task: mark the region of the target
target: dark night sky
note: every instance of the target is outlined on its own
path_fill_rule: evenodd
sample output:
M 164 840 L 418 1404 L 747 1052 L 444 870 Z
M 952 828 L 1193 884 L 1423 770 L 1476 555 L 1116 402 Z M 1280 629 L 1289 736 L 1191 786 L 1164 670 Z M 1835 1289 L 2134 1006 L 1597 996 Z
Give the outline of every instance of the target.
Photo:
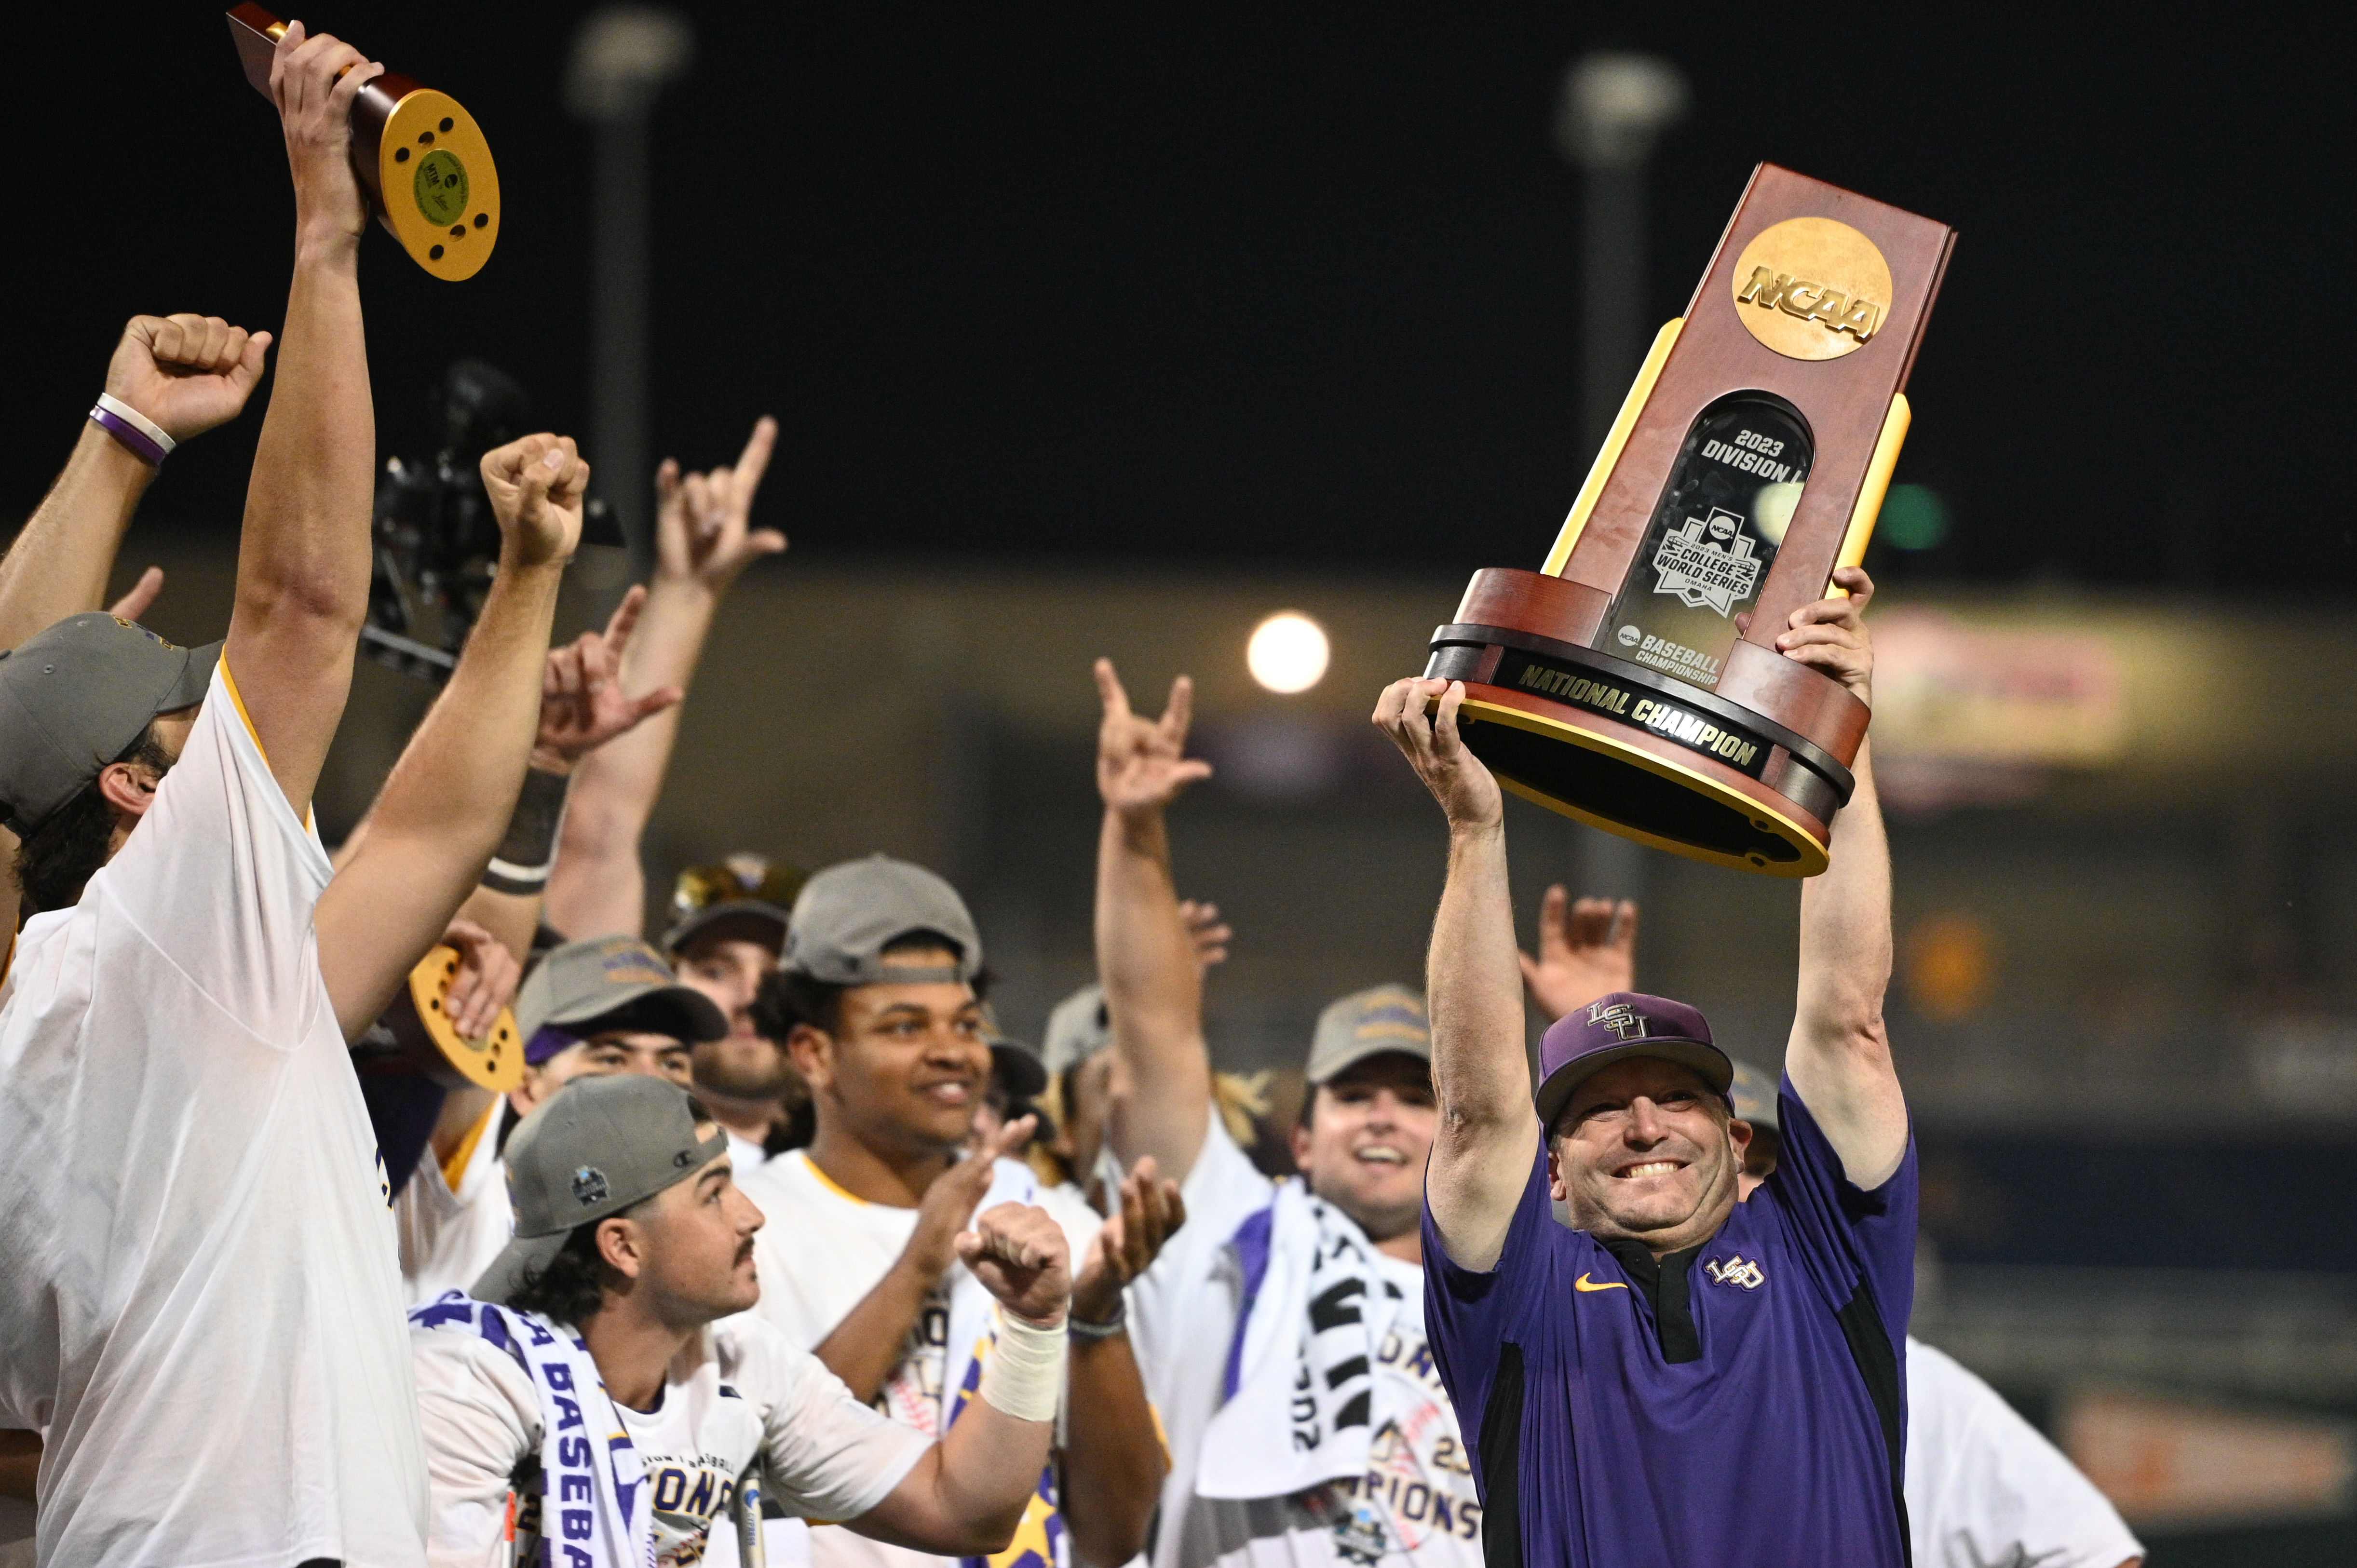
M 692 5 L 699 59 L 657 118 L 656 446 L 696 466 L 726 456 L 753 413 L 774 409 L 789 434 L 763 511 L 810 554 L 908 553 L 1424 567 L 1535 564 L 1589 461 L 1577 437 L 1580 184 L 1546 134 L 1564 63 L 1598 44 L 1661 51 L 1689 73 L 1695 105 L 1655 164 L 1652 317 L 1680 310 L 1755 159 L 1770 158 L 1955 224 L 1964 236 L 1911 387 L 1917 423 L 1900 474 L 1951 499 L 1957 536 L 1918 574 L 2342 594 L 2357 556 L 2338 481 L 2351 230 L 2344 84 L 2321 40 L 2156 16 L 2116 30 L 1984 11 L 1938 35 L 1879 12 L 1652 6 L 1653 24 L 1576 6 L 1462 15 L 1424 6 L 1038 9 L 851 6 L 755 18 L 751 5 Z M 8 133 L 18 161 L 15 426 L 0 503 L 21 513 L 60 458 L 125 314 L 190 306 L 274 327 L 284 295 L 291 206 L 270 111 L 244 86 L 213 5 L 16 24 Z M 564 114 L 559 77 L 578 6 L 334 3 L 306 17 L 466 102 L 492 137 L 507 201 L 500 254 L 473 283 L 439 285 L 372 239 L 364 275 L 384 448 L 422 445 L 424 391 L 448 357 L 476 352 L 522 375 L 558 428 L 586 424 L 587 133 Z M 178 456 L 150 510 L 228 537 L 257 421 L 252 416 Z

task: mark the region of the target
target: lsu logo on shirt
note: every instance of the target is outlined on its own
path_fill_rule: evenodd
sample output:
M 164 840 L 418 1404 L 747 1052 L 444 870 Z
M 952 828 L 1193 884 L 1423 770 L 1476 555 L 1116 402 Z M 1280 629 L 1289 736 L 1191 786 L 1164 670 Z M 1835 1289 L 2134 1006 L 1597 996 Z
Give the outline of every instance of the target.
M 1706 1273 L 1715 1283 L 1738 1287 L 1748 1291 L 1756 1290 L 1765 1283 L 1765 1275 L 1758 1262 L 1744 1259 L 1738 1254 L 1723 1261 L 1716 1260 L 1707 1261 L 1705 1265 Z

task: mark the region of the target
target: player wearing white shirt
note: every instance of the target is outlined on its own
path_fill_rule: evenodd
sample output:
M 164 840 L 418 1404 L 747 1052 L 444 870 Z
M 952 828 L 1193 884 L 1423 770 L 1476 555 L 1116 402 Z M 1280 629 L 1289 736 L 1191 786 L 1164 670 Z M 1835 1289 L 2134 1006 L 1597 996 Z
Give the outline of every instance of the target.
M 932 873 L 880 856 L 834 866 L 810 879 L 793 908 L 783 967 L 763 998 L 812 1090 L 818 1120 L 813 1143 L 748 1176 L 746 1185 L 774 1218 L 759 1254 L 765 1281 L 761 1314 L 817 1354 L 859 1396 L 920 1433 L 957 1432 L 974 1371 L 996 1357 L 978 1290 L 950 1243 L 979 1205 L 1038 1201 L 1038 1184 L 1026 1165 L 999 1156 L 1022 1144 L 1035 1123 L 1021 1117 L 973 1155 L 965 1149 L 993 1067 L 973 982 L 982 961 L 979 938 L 957 893 Z M 1075 1289 L 1070 1398 L 1062 1444 L 1006 1559 L 1026 1568 L 1125 1562 L 1142 1543 L 1167 1463 L 1123 1324 L 1123 1290 L 1178 1222 L 1176 1190 L 1146 1168 L 1123 1184 L 1117 1218 L 1075 1233 L 1086 1254 Z M 891 1563 L 901 1568 L 942 1566 L 823 1529 L 813 1533 L 812 1556 L 820 1568 Z
M 1125 1160 L 1150 1155 L 1182 1180 L 1189 1228 L 1132 1291 L 1140 1357 L 1174 1450 L 1152 1557 L 1157 1568 L 1372 1563 L 1470 1568 L 1480 1561 L 1480 1512 L 1464 1443 L 1424 1339 L 1419 1223 L 1424 1165 L 1435 1133 L 1427 1031 L 1421 997 L 1395 985 L 1345 997 L 1321 1015 L 1309 1062 L 1311 1095 L 1292 1142 L 1303 1177 L 1278 1184 L 1257 1173 L 1230 1136 L 1215 1109 L 1211 1064 L 1200 1027 L 1201 968 L 1171 883 L 1164 808 L 1209 765 L 1183 758 L 1191 691 L 1182 678 L 1158 722 L 1135 715 L 1109 662 L 1096 670 L 1104 706 L 1097 779 L 1106 807 L 1098 856 L 1097 950 L 1113 1035 L 1111 1146 Z M 1296 1391 L 1307 1391 L 1309 1420 L 1291 1407 Z
M 374 451 L 355 263 L 368 213 L 349 159 L 351 97 L 380 70 L 343 43 L 294 27 L 277 48 L 272 76 L 296 183 L 298 243 L 275 392 L 254 463 L 226 646 L 192 654 L 104 615 L 70 616 L 0 661 L 0 804 L 24 841 L 17 859 L 33 905 L 0 999 L 0 1371 L 6 1404 L 46 1425 L 38 1540 L 43 1562 L 279 1567 L 322 1557 L 371 1568 L 423 1560 L 425 1494 L 384 1179 L 344 1043 L 367 1028 L 480 877 L 522 779 L 559 575 L 577 537 L 584 468 L 568 443 L 535 436 L 486 456 L 484 476 L 503 535 L 500 570 L 472 640 L 380 800 L 369 845 L 335 876 L 307 820 L 311 789 L 341 713 L 368 589 Z M 47 563 L 12 561 L 7 591 L 52 592 Z
M 817 1360 L 745 1311 L 761 1294 L 752 1241 L 765 1217 L 733 1182 L 726 1139 L 682 1090 L 635 1075 L 579 1079 L 526 1119 L 511 1144 L 520 1234 L 468 1298 L 454 1294 L 411 1315 L 433 1484 L 435 1564 L 481 1568 L 498 1560 L 515 1497 L 521 1547 L 541 1539 L 587 1568 L 685 1567 L 706 1560 L 718 1524 L 736 1539 L 758 1527 L 749 1482 L 791 1516 L 844 1520 L 847 1529 L 935 1552 L 981 1555 L 1002 1547 L 1017 1526 L 1046 1455 L 1060 1388 L 1069 1268 L 1060 1233 L 1039 1210 L 1001 1206 L 983 1215 L 958 1245 L 996 1301 L 1004 1351 L 980 1382 L 965 1421 L 936 1444 L 860 1404 Z
M 2070 1460 L 1986 1383 L 1943 1352 L 1910 1337 L 1907 1343 L 1909 1429 L 1905 1484 L 1916 1568 L 2136 1568 L 2144 1551 L 2111 1503 Z

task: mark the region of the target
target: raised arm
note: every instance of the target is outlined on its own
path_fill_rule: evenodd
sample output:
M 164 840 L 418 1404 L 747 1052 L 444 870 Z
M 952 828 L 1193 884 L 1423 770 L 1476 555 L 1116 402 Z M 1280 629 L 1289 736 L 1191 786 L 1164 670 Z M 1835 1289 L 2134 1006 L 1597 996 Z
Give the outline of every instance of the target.
M 365 1030 L 480 880 L 516 800 L 537 726 L 548 638 L 561 574 L 577 542 L 587 472 L 568 438 L 533 435 L 485 455 L 482 473 L 503 534 L 500 562 L 483 609 L 447 685 L 412 738 L 378 798 L 364 842 L 322 895 L 316 916 L 322 970 L 348 1039 Z
M 1100 659 L 1093 669 L 1103 708 L 1095 774 L 1104 807 L 1098 857 L 1094 940 L 1113 1040 L 1112 1102 L 1107 1136 L 1124 1167 L 1150 1156 L 1170 1179 L 1183 1184 L 1202 1149 L 1212 1097 L 1212 1069 L 1201 1022 L 1202 963 L 1174 890 L 1165 816 L 1167 808 L 1187 786 L 1211 775 L 1210 763 L 1183 757 L 1191 714 L 1192 682 L 1183 675 L 1174 682 L 1164 715 L 1153 720 L 1134 714 L 1112 661 Z
M 786 538 L 774 530 L 750 528 L 748 518 L 776 437 L 776 421 L 766 416 L 759 421 L 735 466 L 682 478 L 676 462 L 667 458 L 658 472 L 657 561 L 641 628 L 622 670 L 623 691 L 643 695 L 662 689 L 687 689 L 718 606 L 743 570 L 754 561 L 786 549 Z M 546 888 L 549 922 L 574 940 L 611 934 L 640 935 L 645 918 L 645 876 L 639 849 L 676 743 L 679 714 L 666 711 L 585 760 L 575 781 L 558 857 Z
M 1883 1005 L 1892 966 L 1890 863 L 1867 743 L 1856 757 L 1856 791 L 1835 822 L 1828 870 L 1803 885 L 1798 1005 L 1784 1064 L 1794 1088 L 1825 1133 L 1853 1185 L 1870 1190 L 1889 1178 L 1905 1156 L 1909 1117 L 1891 1057 Z M 1875 590 L 1864 570 L 1848 566 L 1835 575 L 1850 597 L 1824 599 L 1796 610 L 1777 645 L 1789 656 L 1821 669 L 1871 704 L 1872 647 L 1862 616 Z
M 1440 1115 L 1426 1176 L 1426 1203 L 1450 1257 L 1467 1270 L 1487 1270 L 1496 1262 L 1529 1175 L 1540 1134 L 1525 1050 L 1519 951 L 1512 926 L 1501 789 L 1485 766 L 1463 745 L 1457 723 L 1464 685 L 1418 678 L 1396 682 L 1383 692 L 1372 717 L 1399 746 L 1443 809 L 1450 832 L 1447 878 L 1426 960 L 1434 1081 Z
M 71 614 L 99 607 L 126 526 L 157 469 L 94 422 L 85 421 L 67 465 L 0 563 L 0 648 L 9 648 Z M 232 327 L 222 319 L 184 313 L 164 317 L 138 316 L 129 321 L 108 365 L 102 390 L 181 444 L 237 416 L 260 378 L 272 335 Z
M 328 35 L 311 37 L 292 23 L 274 52 L 271 85 L 282 119 L 296 194 L 296 252 L 273 397 L 262 430 L 247 498 L 233 608 L 223 658 L 244 714 L 295 811 L 304 815 L 345 703 L 370 582 L 374 427 L 357 274 L 358 249 L 369 215 L 350 161 L 350 113 L 354 95 L 383 69 Z

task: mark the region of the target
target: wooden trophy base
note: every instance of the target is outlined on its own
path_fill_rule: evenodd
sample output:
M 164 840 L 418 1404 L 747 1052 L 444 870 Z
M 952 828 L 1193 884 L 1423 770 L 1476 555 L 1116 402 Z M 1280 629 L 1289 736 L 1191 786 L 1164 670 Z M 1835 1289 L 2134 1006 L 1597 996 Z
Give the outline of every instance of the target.
M 1849 767 L 1865 735 L 1868 709 L 1839 683 L 1773 650 L 1737 641 L 1714 693 L 1590 647 L 1611 603 L 1608 596 L 1584 585 L 1535 572 L 1494 567 L 1476 574 L 1454 621 L 1435 630 L 1426 676 L 1466 682 L 1464 740 L 1509 789 L 1544 807 L 1652 847 L 1743 871 L 1792 877 L 1814 875 L 1827 867 L 1831 821 L 1854 789 Z
M 459 953 L 448 945 L 437 945 L 416 967 L 382 1019 L 391 1035 L 354 1046 L 355 1066 L 366 1072 L 421 1075 L 452 1090 L 471 1085 L 502 1094 L 520 1085 L 525 1065 L 523 1047 L 511 1011 L 502 1009 L 490 1032 L 478 1040 L 460 1036 L 443 1006 L 460 963 Z
M 487 263 L 499 237 L 501 205 L 497 168 L 483 134 L 472 116 L 448 94 L 422 85 L 402 73 L 387 71 L 365 85 L 353 101 L 351 157 L 355 172 L 380 223 L 424 270 L 444 281 L 465 281 Z M 247 79 L 265 99 L 273 99 L 270 80 L 274 52 L 287 26 L 259 5 L 248 0 L 227 12 L 229 27 Z

